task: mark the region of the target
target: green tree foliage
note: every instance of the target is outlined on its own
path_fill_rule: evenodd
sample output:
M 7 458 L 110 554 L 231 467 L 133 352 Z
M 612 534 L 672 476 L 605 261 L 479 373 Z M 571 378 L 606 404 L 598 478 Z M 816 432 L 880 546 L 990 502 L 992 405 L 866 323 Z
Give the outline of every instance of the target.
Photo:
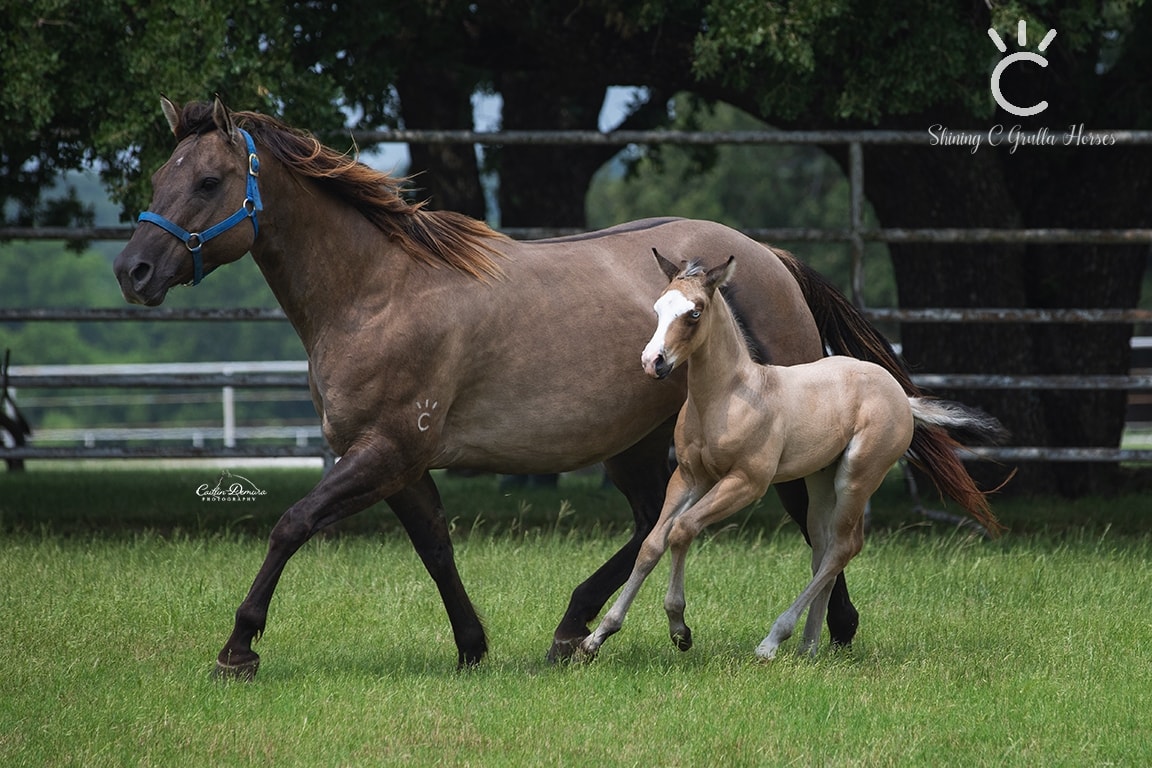
M 259 108 L 283 113 L 319 129 L 342 125 L 331 81 L 313 70 L 297 67 L 291 55 L 301 33 L 275 3 L 220 0 L 171 0 L 167 2 L 120 2 L 116 0 L 0 0 L 0 138 L 0 204 L 16 200 L 23 219 L 34 219 L 35 201 L 61 171 L 92 164 L 100 168 L 116 199 L 130 212 L 144 208 L 149 195 L 145 185 L 136 184 L 144 170 L 155 168 L 171 152 L 171 136 L 156 107 L 160 91 L 180 100 L 204 98 L 218 91 L 236 108 Z
M 280 322 L 113 322 L 71 323 L 36 321 L 0 324 L 0 347 L 14 349 L 16 365 L 301 359 L 304 351 L 287 321 Z M 124 308 L 108 255 L 95 251 L 75 254 L 64 251 L 57 242 L 19 242 L 0 247 L 0 306 L 11 308 Z M 275 308 L 276 302 L 253 261 L 246 258 L 229 269 L 212 275 L 199 290 L 188 288 L 174 290 L 166 308 L 249 307 Z M 141 321 L 147 321 L 148 310 L 140 310 Z

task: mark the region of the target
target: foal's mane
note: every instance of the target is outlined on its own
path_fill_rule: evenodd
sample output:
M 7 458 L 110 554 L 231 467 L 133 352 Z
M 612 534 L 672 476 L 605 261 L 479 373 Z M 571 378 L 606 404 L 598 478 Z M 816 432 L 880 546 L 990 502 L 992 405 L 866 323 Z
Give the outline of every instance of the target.
M 232 113 L 234 124 L 250 132 L 254 139 L 274 157 L 297 173 L 314 180 L 328 191 L 353 206 L 384 234 L 397 243 L 414 259 L 433 266 L 444 264 L 478 279 L 500 276 L 501 271 L 494 259 L 500 252 L 493 242 L 505 239 L 485 223 L 456 212 L 424 210 L 427 201 L 413 203 L 403 198 L 402 191 L 408 180 L 369 168 L 352 155 L 339 153 L 325 146 L 311 133 L 293 128 L 274 118 L 255 112 L 241 111 Z M 218 129 L 213 117 L 213 104 L 194 102 L 184 106 L 175 132 L 178 140 L 194 134 L 209 133 Z

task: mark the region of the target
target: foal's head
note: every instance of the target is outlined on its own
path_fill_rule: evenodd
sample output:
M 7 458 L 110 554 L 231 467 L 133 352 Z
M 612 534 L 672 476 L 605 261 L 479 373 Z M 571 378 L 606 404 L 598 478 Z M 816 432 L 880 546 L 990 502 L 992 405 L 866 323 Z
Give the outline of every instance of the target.
M 700 329 L 705 324 L 717 290 L 729 280 L 734 271 L 734 256 L 723 264 L 706 271 L 697 261 L 687 262 L 681 269 L 663 257 L 653 248 L 655 259 L 671 282 L 654 304 L 657 320 L 657 329 L 642 353 L 641 362 L 646 373 L 656 379 L 662 379 L 668 376 L 678 364 L 688 359 L 706 336 Z

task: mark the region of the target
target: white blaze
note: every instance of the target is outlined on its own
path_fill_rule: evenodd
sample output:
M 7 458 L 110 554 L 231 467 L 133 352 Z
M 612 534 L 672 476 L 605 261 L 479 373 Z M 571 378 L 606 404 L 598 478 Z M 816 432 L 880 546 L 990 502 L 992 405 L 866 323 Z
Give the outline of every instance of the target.
M 691 301 L 678 290 L 671 290 L 662 295 L 654 305 L 658 323 L 656 331 L 642 353 L 642 363 L 645 367 L 659 356 L 664 353 L 665 342 L 668 329 L 676 319 L 695 308 L 695 304 Z

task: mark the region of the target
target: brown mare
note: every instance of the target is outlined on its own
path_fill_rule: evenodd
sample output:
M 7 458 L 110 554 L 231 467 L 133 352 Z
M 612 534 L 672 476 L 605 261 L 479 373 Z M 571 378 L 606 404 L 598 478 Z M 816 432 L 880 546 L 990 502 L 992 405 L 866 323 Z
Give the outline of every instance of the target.
M 234 629 L 217 658 L 220 673 L 251 678 L 260 659 L 251 646 L 265 628 L 269 602 L 288 559 L 318 530 L 384 499 L 394 511 L 439 589 L 452 627 L 460 664 L 476 664 L 487 651 L 485 632 L 458 576 L 442 503 L 428 470 L 453 466 L 505 473 L 552 473 L 604 462 L 608 475 L 631 503 L 636 529 L 627 544 L 575 590 L 554 635 L 550 659 L 570 656 L 607 600 L 626 579 L 645 536 L 658 517 L 670 471 L 667 458 L 674 418 L 685 396 L 685 379 L 655 383 L 635 371 L 635 352 L 647 337 L 651 299 L 667 282 L 650 257 L 650 248 L 738 254 L 743 267 L 731 295 L 758 359 L 787 365 L 816 360 L 825 349 L 880 361 L 912 388 L 884 340 L 840 294 L 798 261 L 716 223 L 671 219 L 645 220 L 575 237 L 532 242 L 515 242 L 461 214 L 431 211 L 402 199 L 400 181 L 321 145 L 313 137 L 260 114 L 228 111 L 220 102 L 177 106 L 163 99 L 162 108 L 178 143 L 173 155 L 153 176 L 153 205 L 114 265 L 126 301 L 159 306 L 168 290 L 251 253 L 306 348 L 312 395 L 327 441 L 341 459 L 308 495 L 286 511 L 271 532 L 267 555 L 236 615 Z M 827 620 L 834 641 L 848 643 L 856 631 L 857 615 L 839 578 Z M 787 510 L 805 531 L 805 486 L 797 482 L 780 488 Z
M 748 352 L 741 329 L 718 289 L 733 276 L 735 259 L 706 270 L 694 262 L 681 271 L 657 253 L 655 257 L 671 283 L 656 301 L 657 329 L 641 355 L 642 367 L 653 378 L 664 379 L 682 363 L 688 370 L 687 397 L 675 426 L 676 463 L 660 518 L 642 546 L 630 578 L 598 627 L 583 641 L 578 656 L 591 660 L 608 637 L 620 630 L 629 606 L 666 548 L 672 550 L 671 577 L 664 603 L 673 642 L 681 651 L 692 647 L 692 634 L 685 622 L 684 572 L 687 548 L 705 526 L 729 517 L 763 496 L 771 484 L 803 479 L 809 492 L 808 528 L 812 546 L 812 581 L 778 619 L 755 653 L 770 660 L 808 609 L 801 648 L 815 654 L 834 580 L 862 547 L 864 507 L 894 463 L 907 452 L 913 462 L 930 463 L 919 449 L 935 433 L 945 429 L 986 441 L 1002 438 L 1004 429 L 991 416 L 955 403 L 911 397 L 888 371 L 872 363 L 840 355 L 790 367 L 755 364 Z M 998 526 L 984 496 L 965 473 L 928 465 L 924 468 L 986 528 Z

